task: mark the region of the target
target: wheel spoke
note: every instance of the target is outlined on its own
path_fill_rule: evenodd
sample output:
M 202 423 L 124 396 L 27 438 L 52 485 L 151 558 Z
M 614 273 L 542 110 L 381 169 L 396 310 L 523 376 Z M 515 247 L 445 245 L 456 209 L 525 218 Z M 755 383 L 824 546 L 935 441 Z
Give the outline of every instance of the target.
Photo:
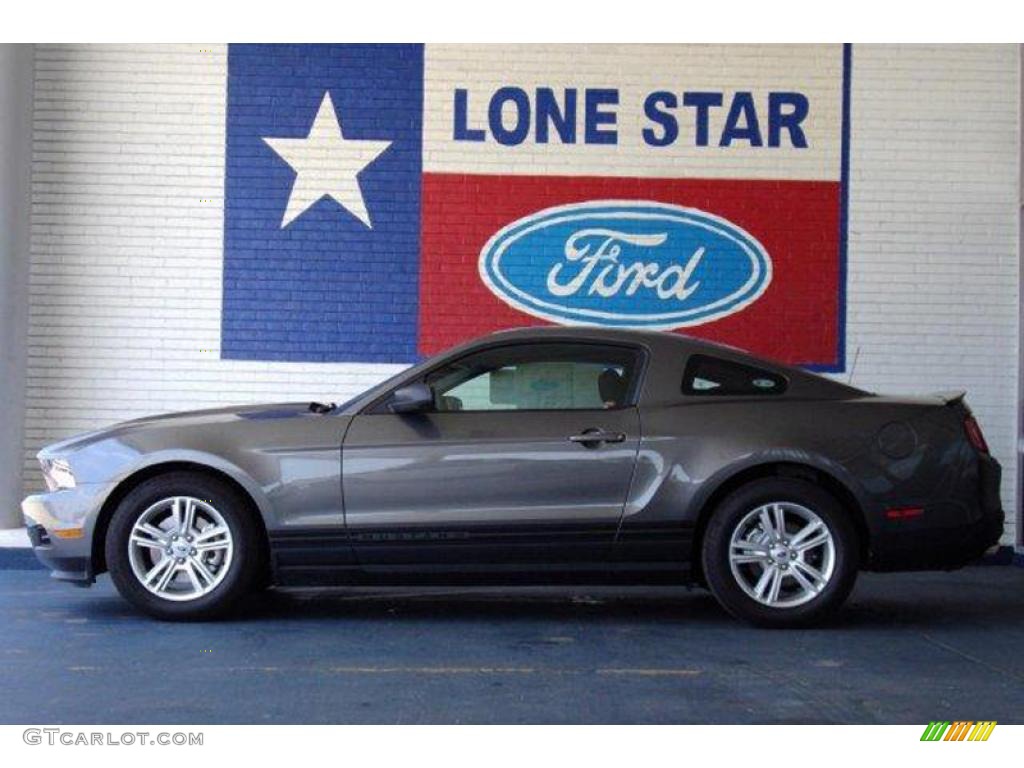
M 207 528 L 201 531 L 194 537 L 196 542 L 203 542 L 215 537 L 228 534 L 229 532 L 227 527 L 222 525 L 216 525 Z
M 774 603 L 778 602 L 781 589 L 782 582 L 784 575 L 782 571 L 777 568 L 772 568 L 773 573 L 769 593 L 766 600 L 770 603 Z
M 160 529 L 148 523 L 144 523 L 135 525 L 131 534 L 131 541 L 141 546 L 156 549 L 162 549 L 166 547 L 166 533 Z
M 145 574 L 143 580 L 146 585 L 151 584 L 155 578 L 159 577 L 173 562 L 170 558 L 162 558 Z
M 812 584 L 812 587 L 816 593 L 823 588 L 826 582 L 824 575 L 820 571 L 801 560 L 794 560 L 793 565 L 794 569 L 798 570 L 809 578 Z
M 186 499 L 185 501 L 182 520 L 181 527 L 179 532 L 183 535 L 190 534 L 194 523 L 195 515 L 195 501 L 192 499 Z
M 229 549 L 231 545 L 229 541 L 225 540 L 218 540 L 214 541 L 210 541 L 196 542 L 194 548 L 198 552 L 225 550 Z
M 173 561 L 171 561 L 171 565 L 161 576 L 156 588 L 159 591 L 164 591 L 168 586 L 179 570 L 179 566 Z
M 165 539 L 167 536 L 167 532 L 149 523 L 144 523 L 135 527 L 136 531 L 144 532 L 156 539 L 161 540 Z
M 762 553 L 766 551 L 765 545 L 757 542 L 745 540 L 740 540 L 732 542 L 732 547 L 735 549 L 748 552 L 752 551 Z
M 152 549 L 160 550 L 164 550 L 167 546 L 165 542 L 154 540 L 150 538 L 140 536 L 136 533 L 133 533 L 130 539 L 131 542 L 140 546 Z
M 765 563 L 767 559 L 767 553 L 762 553 L 758 554 L 754 554 L 732 555 L 730 559 L 734 564 Z
M 204 591 L 204 586 L 200 580 L 191 558 L 186 561 L 183 567 L 191 582 L 195 591 L 200 592 Z
M 778 537 L 786 537 L 785 510 L 781 504 L 774 504 L 772 507 L 775 531 Z
M 146 585 L 152 585 L 155 591 L 160 592 L 166 588 L 177 569 L 175 561 L 170 557 L 164 558 L 146 574 L 145 581 Z
M 173 500 L 171 513 L 175 532 L 181 532 L 184 514 L 183 509 L 183 499 L 179 497 Z
M 813 521 L 805 526 L 790 539 L 790 545 L 795 547 L 812 534 L 824 527 L 820 521 Z
M 765 591 L 771 582 L 776 571 L 775 567 L 770 567 L 766 566 L 753 590 L 758 598 L 763 600 Z
M 184 570 L 188 575 L 188 580 L 192 583 L 196 591 L 201 593 L 206 592 L 208 587 L 214 583 L 213 574 L 208 570 L 194 557 L 189 557 L 183 566 Z
M 198 557 L 193 556 L 189 558 L 189 562 L 194 570 L 204 579 L 207 585 L 212 585 L 216 580 L 215 576 Z
M 793 577 L 806 592 L 814 594 L 819 591 L 812 582 L 807 579 L 794 562 L 794 566 L 790 572 Z
M 773 523 L 767 508 L 762 508 L 760 512 L 759 519 L 764 534 L 770 539 L 775 537 L 776 533 Z
M 804 552 L 822 545 L 829 541 L 831 537 L 827 530 L 809 539 L 804 540 L 794 547 L 798 552 Z

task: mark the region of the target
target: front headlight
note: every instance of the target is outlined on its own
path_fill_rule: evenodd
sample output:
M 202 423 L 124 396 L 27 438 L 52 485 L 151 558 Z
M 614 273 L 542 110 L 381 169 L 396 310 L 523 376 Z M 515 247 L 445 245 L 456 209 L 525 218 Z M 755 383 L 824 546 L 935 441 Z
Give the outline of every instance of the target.
M 74 476 L 66 459 L 41 459 L 42 470 L 48 487 L 51 491 L 74 488 L 76 484 Z

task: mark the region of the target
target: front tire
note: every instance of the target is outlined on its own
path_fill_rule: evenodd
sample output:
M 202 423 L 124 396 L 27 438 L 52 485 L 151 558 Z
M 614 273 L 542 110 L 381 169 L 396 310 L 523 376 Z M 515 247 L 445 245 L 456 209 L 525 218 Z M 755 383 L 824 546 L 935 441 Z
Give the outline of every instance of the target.
M 140 610 L 159 619 L 192 620 L 215 618 L 228 612 L 252 588 L 261 566 L 260 533 L 245 500 L 234 488 L 215 478 L 193 472 L 174 472 L 148 479 L 129 492 L 119 504 L 111 520 L 105 544 L 106 560 L 113 582 L 122 596 Z
M 840 607 L 853 588 L 859 566 L 857 533 L 842 506 L 822 488 L 801 479 L 773 478 L 752 482 L 728 496 L 714 511 L 703 540 L 702 565 L 710 589 L 721 604 L 734 616 L 756 625 L 768 627 L 797 627 L 822 622 Z

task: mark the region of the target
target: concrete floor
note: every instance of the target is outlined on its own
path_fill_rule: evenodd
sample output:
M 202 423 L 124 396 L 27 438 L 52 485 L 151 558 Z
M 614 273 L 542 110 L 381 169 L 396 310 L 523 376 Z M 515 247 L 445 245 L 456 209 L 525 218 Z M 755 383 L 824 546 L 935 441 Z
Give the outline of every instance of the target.
M 1024 723 L 1024 567 L 974 567 L 952 574 L 863 575 L 848 607 L 833 627 L 804 631 L 757 631 L 732 621 L 704 592 L 576 589 L 332 591 L 270 592 L 253 599 L 239 618 L 217 624 L 165 624 L 136 615 L 116 594 L 106 576 L 89 591 L 59 584 L 15 556 L 0 575 L 0 723 L 744 723 L 926 723 L 940 718 Z

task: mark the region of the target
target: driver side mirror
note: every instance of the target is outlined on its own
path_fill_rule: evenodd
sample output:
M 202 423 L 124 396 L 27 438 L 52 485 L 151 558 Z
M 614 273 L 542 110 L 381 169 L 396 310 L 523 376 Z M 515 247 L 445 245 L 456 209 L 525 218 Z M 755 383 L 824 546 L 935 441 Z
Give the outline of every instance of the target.
M 394 391 L 388 404 L 388 409 L 391 413 L 400 414 L 419 413 L 431 410 L 434 406 L 434 395 L 432 389 L 424 383 L 415 383 L 401 387 Z

